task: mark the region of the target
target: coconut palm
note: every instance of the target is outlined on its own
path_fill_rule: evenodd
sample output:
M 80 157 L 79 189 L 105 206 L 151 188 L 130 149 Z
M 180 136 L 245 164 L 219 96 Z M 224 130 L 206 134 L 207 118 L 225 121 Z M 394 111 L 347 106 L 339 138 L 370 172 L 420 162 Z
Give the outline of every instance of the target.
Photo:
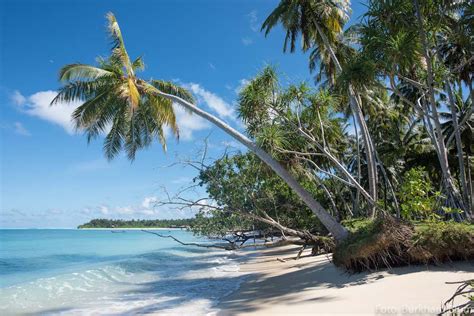
M 263 23 L 262 28 L 266 36 L 280 22 L 286 31 L 286 35 L 284 45 L 284 51 L 290 45 L 290 51 L 294 51 L 296 45 L 296 41 L 301 33 L 302 41 L 302 48 L 304 52 L 315 45 L 321 55 L 320 60 L 328 73 L 325 74 L 327 78 L 334 78 L 333 70 L 337 74 L 343 70 L 334 48 L 340 44 L 338 37 L 342 32 L 343 27 L 348 17 L 349 5 L 349 1 L 313 0 L 282 0 Z M 348 89 L 349 101 L 352 112 L 359 126 L 366 151 L 366 157 L 368 168 L 369 190 L 373 200 L 377 201 L 377 169 L 375 151 L 365 120 L 358 97 L 355 92 L 354 88 L 350 85 Z M 314 55 L 311 57 L 312 63 L 316 59 Z M 328 54 L 332 63 L 328 63 Z
M 193 103 L 193 96 L 185 90 L 167 82 L 153 80 L 144 85 L 135 73 L 145 67 L 141 57 L 131 61 L 124 44 L 118 24 L 113 14 L 107 14 L 109 32 L 113 43 L 111 55 L 107 59 L 99 58 L 97 67 L 83 64 L 73 64 L 67 65 L 61 69 L 59 77 L 65 84 L 51 103 L 66 102 L 77 100 L 86 101 L 74 111 L 72 117 L 77 129 L 84 130 L 89 141 L 105 133 L 104 151 L 107 158 L 112 160 L 124 147 L 130 159 L 134 160 L 137 149 L 149 146 L 156 138 L 166 150 L 166 143 L 164 135 L 164 127 L 170 127 L 175 135 L 179 135 L 171 100 L 162 96 L 150 92 L 150 85 L 167 92 L 171 92 Z
M 169 82 L 154 80 L 144 80 L 136 76 L 135 72 L 144 66 L 140 58 L 132 62 L 127 53 L 121 32 L 115 16 L 110 13 L 107 15 L 109 32 L 113 42 L 112 52 L 110 57 L 106 59 L 100 59 L 98 67 L 80 64 L 67 65 L 60 71 L 60 79 L 65 83 L 52 103 L 76 101 L 84 101 L 83 105 L 76 110 L 73 116 L 76 126 L 85 130 L 89 140 L 93 139 L 102 133 L 107 133 L 104 143 L 104 147 L 107 157 L 112 158 L 121 150 L 123 145 L 128 154 L 129 158 L 133 159 L 137 150 L 150 145 L 155 138 L 159 139 L 164 147 L 166 143 L 163 131 L 164 127 L 169 126 L 177 136 L 178 131 L 172 105 L 176 103 L 191 112 L 213 123 L 252 151 L 265 163 L 278 174 L 315 214 L 336 240 L 342 240 L 348 235 L 347 230 L 332 217 L 310 193 L 304 189 L 286 169 L 252 141 L 244 135 L 213 115 L 204 111 L 193 104 L 193 98 L 188 91 Z

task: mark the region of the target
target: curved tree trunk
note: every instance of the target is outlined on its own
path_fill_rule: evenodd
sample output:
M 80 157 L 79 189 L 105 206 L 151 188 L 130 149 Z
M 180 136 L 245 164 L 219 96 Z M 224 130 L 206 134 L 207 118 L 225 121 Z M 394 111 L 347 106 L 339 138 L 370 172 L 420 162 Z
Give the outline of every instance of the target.
M 168 98 L 182 106 L 193 113 L 205 119 L 220 128 L 254 153 L 266 164 L 281 178 L 285 181 L 288 185 L 305 203 L 334 237 L 338 241 L 345 239 L 349 232 L 329 214 L 318 201 L 315 200 L 309 192 L 304 189 L 284 167 L 247 137 L 224 122 L 215 116 L 199 108 L 193 104 L 185 100 L 173 95 L 165 93 L 153 87 L 154 92 L 159 95 Z
M 359 125 L 366 152 L 366 159 L 368 168 L 369 192 L 373 200 L 377 202 L 377 184 L 378 180 L 377 173 L 376 159 L 372 142 L 365 120 L 361 107 L 356 97 L 356 94 L 351 85 L 349 87 L 349 101 L 351 110 Z M 325 45 L 328 50 L 332 60 L 335 64 L 337 73 L 341 73 L 342 68 L 338 59 L 327 37 L 316 21 L 314 24 Z M 372 204 L 371 209 L 372 215 L 375 215 Z

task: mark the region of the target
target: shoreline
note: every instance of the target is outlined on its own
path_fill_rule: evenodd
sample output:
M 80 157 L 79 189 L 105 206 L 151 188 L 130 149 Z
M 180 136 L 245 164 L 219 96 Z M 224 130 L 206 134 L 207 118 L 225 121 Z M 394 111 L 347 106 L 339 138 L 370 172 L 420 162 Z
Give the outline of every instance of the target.
M 349 274 L 335 267 L 330 261 L 330 256 L 322 255 L 313 257 L 309 256 L 311 250 L 307 249 L 299 260 L 294 260 L 300 246 L 283 246 L 281 247 L 246 251 L 238 254 L 239 271 L 243 279 L 238 288 L 230 294 L 219 299 L 214 307 L 216 311 L 213 315 L 223 316 L 232 315 L 281 315 L 348 314 L 379 315 L 383 314 L 400 315 L 404 314 L 431 315 L 439 313 L 441 306 L 454 292 L 458 285 L 445 283 L 465 280 L 474 278 L 474 261 L 453 262 L 436 266 L 432 265 L 424 266 L 420 265 L 394 268 L 390 270 Z
M 132 227 L 128 228 L 74 228 L 77 230 L 115 230 L 119 231 L 124 230 L 162 230 L 186 230 L 186 228 L 175 228 L 177 227 L 169 228 L 158 228 L 160 227 L 152 228 L 145 228 L 147 227 L 137 228 Z
M 150 235 L 134 230 L 121 234 L 113 234 L 108 230 L 88 230 L 82 232 L 70 230 L 31 230 L 24 233 L 5 232 L 1 237 L 5 248 L 1 258 L 3 267 L 8 268 L 0 283 L 0 315 L 39 315 L 48 314 L 97 315 L 109 314 L 120 315 L 126 314 L 187 315 L 206 315 L 213 312 L 218 299 L 231 293 L 241 284 L 238 272 L 239 256 L 231 252 L 215 249 L 200 249 L 190 246 L 182 246 L 170 239 L 156 239 L 157 242 L 150 241 Z M 168 234 L 195 240 L 191 232 L 174 230 Z M 42 267 L 36 270 L 30 267 Z

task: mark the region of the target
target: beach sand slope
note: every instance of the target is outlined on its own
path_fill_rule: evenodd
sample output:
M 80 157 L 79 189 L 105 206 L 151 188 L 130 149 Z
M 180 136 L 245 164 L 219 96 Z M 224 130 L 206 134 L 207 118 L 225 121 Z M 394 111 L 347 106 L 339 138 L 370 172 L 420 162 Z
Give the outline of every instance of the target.
M 218 307 L 220 316 L 229 315 L 331 315 L 335 314 L 358 315 L 432 315 L 439 313 L 442 303 L 452 295 L 458 285 L 445 283 L 474 278 L 474 262 L 458 262 L 436 266 L 413 266 L 397 268 L 388 271 L 368 272 L 356 274 L 349 274 L 335 267 L 330 261 L 330 257 L 325 255 L 311 257 L 308 250 L 303 253 L 303 257 L 298 260 L 294 259 L 299 248 L 291 246 L 269 249 L 253 253 L 244 254 L 246 258 L 241 266 L 241 273 L 249 275 L 238 291 L 222 299 Z

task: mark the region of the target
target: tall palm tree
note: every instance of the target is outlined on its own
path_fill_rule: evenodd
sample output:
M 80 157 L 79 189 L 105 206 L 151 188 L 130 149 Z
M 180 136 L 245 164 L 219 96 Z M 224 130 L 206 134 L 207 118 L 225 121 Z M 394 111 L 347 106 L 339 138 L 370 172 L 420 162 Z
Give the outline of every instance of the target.
M 282 0 L 263 23 L 262 28 L 266 35 L 277 25 L 281 23 L 286 30 L 286 35 L 284 45 L 284 51 L 290 45 L 290 51 L 294 51 L 298 37 L 301 33 L 302 41 L 302 49 L 305 51 L 312 47 L 317 46 L 321 55 L 320 59 L 323 63 L 324 67 L 328 72 L 325 77 L 332 78 L 343 70 L 334 48 L 338 46 L 338 37 L 341 33 L 349 10 L 349 2 L 343 0 L 339 1 L 325 0 Z M 348 86 L 349 101 L 352 112 L 359 126 L 366 151 L 366 157 L 368 169 L 369 189 L 371 196 L 375 202 L 377 199 L 377 168 L 375 150 L 365 120 L 358 97 L 352 85 Z M 327 56 L 329 54 L 332 64 L 327 62 Z M 312 60 L 316 60 L 313 55 Z M 330 72 L 335 71 L 335 74 Z
M 146 81 L 136 76 L 135 71 L 143 67 L 143 63 L 140 58 L 132 62 L 129 58 L 117 20 L 113 14 L 107 14 L 109 32 L 113 42 L 112 52 L 110 58 L 99 60 L 98 67 L 80 64 L 67 65 L 60 71 L 60 80 L 65 83 L 52 103 L 63 101 L 84 101 L 83 105 L 76 110 L 72 117 L 77 127 L 84 129 L 90 140 L 107 131 L 104 147 L 107 157 L 112 158 L 121 150 L 123 143 L 130 159 L 134 158 L 137 150 L 150 145 L 154 138 L 158 138 L 164 147 L 166 143 L 163 133 L 163 126 L 170 126 L 177 135 L 178 129 L 173 111 L 172 104 L 176 103 L 193 113 L 211 122 L 251 150 L 265 163 L 278 174 L 315 214 L 336 240 L 343 240 L 348 234 L 347 230 L 331 216 L 311 194 L 303 188 L 287 170 L 270 155 L 259 147 L 251 140 L 218 118 L 194 105 L 192 95 L 184 89 L 169 82 L 154 80 Z

